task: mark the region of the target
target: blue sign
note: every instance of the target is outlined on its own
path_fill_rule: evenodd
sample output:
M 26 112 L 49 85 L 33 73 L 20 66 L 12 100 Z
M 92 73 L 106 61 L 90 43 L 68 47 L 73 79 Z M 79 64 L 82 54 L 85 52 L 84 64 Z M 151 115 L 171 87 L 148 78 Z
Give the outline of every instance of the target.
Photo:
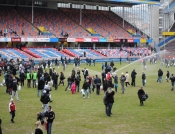
M 134 39 L 134 42 L 139 43 L 140 43 L 140 39 Z
M 147 42 L 148 43 L 152 43 L 152 39 L 147 39 L 146 43 Z
M 99 42 L 107 42 L 107 39 L 105 38 L 99 38 Z
M 59 42 L 59 39 L 57 38 L 50 38 L 50 42 Z

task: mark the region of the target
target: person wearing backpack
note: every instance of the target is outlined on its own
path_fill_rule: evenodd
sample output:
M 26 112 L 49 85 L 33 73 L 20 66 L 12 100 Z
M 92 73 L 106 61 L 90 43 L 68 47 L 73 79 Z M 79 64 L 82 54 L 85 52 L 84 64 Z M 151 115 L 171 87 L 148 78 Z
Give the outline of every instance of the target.
M 123 94 L 124 94 L 125 86 L 124 88 L 126 78 L 124 74 L 122 72 L 120 79 L 121 86 L 122 88 L 121 87 L 122 93 Z
M 114 91 L 108 88 L 109 89 L 105 92 L 104 101 L 105 106 L 106 110 L 106 114 L 109 118 L 110 117 L 112 113 L 111 112 L 114 101 L 114 97 L 115 93 Z
M 45 89 L 43 92 L 43 97 L 42 95 L 40 100 L 43 104 L 44 112 L 46 112 L 48 107 L 48 103 L 50 100 L 49 96 L 47 94 Z

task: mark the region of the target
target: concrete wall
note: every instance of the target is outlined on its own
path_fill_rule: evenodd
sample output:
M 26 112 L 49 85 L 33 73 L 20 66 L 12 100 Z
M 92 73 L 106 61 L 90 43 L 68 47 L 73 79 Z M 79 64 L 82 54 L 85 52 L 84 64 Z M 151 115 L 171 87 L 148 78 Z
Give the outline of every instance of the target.
M 57 9 L 58 7 L 57 6 L 57 2 L 51 1 L 49 1 L 48 4 L 48 8 L 53 9 Z
M 151 9 L 150 19 L 151 21 L 150 20 L 151 25 L 150 23 L 151 27 L 151 36 L 157 45 L 159 42 L 159 7 L 157 6 L 152 6 Z
M 36 46 L 40 47 L 45 46 L 46 43 L 46 46 L 58 46 L 58 43 L 52 43 L 46 42 L 48 43 L 40 42 L 29 42 L 27 46 L 29 47 Z

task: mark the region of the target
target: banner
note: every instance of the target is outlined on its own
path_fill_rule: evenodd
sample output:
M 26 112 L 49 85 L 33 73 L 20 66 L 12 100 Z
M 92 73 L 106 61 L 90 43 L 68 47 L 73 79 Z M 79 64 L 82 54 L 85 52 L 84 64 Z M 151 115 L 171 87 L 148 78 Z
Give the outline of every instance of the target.
M 84 38 L 84 42 L 91 42 L 91 38 Z
M 136 35 L 132 35 L 133 38 L 139 38 L 140 40 L 141 36 L 142 35 L 137 34 Z
M 109 39 L 108 37 L 107 42 L 114 42 L 114 39 L 110 38 Z
M 99 42 L 99 38 L 91 38 L 91 41 L 94 42 Z
M 136 43 L 140 43 L 140 39 L 134 39 L 135 44 Z
M 76 39 L 74 38 L 67 38 L 67 42 L 76 42 Z
M 50 38 L 21 38 L 21 42 L 50 42 Z
M 129 43 L 133 43 L 134 41 L 134 39 L 127 39 L 128 44 Z
M 50 38 L 50 42 L 59 42 L 59 39 L 57 38 Z
M 127 39 L 123 39 L 121 40 L 123 43 L 127 42 Z
M 101 38 L 100 37 L 99 42 L 107 42 L 107 39 L 105 38 Z
M 11 38 L 0 38 L 0 42 L 11 42 Z
M 59 42 L 67 42 L 67 38 L 59 38 Z
M 121 42 L 121 39 L 114 39 L 114 42 Z
M 146 43 L 146 39 L 145 38 L 141 38 L 140 41 L 140 43 Z
M 19 37 L 12 37 L 11 40 L 11 42 L 21 42 L 21 38 Z
M 84 42 L 84 38 L 76 38 L 76 42 Z

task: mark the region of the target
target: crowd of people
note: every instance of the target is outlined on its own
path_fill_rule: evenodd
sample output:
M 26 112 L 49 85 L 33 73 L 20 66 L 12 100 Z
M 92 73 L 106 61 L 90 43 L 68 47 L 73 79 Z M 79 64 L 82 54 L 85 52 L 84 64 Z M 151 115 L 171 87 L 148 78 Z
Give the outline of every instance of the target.
M 136 87 L 136 79 L 137 73 L 134 68 L 130 75 L 127 70 L 126 73 L 122 73 L 119 76 L 116 72 L 117 68 L 116 70 L 113 60 L 109 64 L 108 62 L 102 63 L 102 71 L 101 75 L 94 75 L 89 73 L 88 68 L 81 69 L 75 67 L 81 65 L 75 63 L 70 75 L 66 78 L 62 70 L 59 74 L 56 70 L 56 67 L 59 66 L 58 60 L 52 60 L 44 61 L 40 61 L 36 66 L 35 61 L 31 59 L 26 62 L 20 59 L 14 60 L 13 59 L 9 60 L 1 58 L 0 70 L 1 73 L 4 72 L 4 78 L 3 83 L 6 87 L 6 93 L 11 95 L 9 106 L 9 110 L 11 117 L 11 122 L 14 123 L 16 107 L 13 97 L 16 96 L 16 100 L 20 101 L 18 94 L 18 90 L 25 85 L 25 81 L 27 81 L 27 88 L 37 88 L 37 96 L 39 97 L 42 104 L 43 112 L 37 114 L 37 123 L 36 121 L 37 130 L 36 128 L 37 133 L 43 133 L 39 130 L 42 124 L 46 123 L 47 129 L 47 134 L 51 134 L 52 126 L 53 121 L 55 117 L 55 113 L 52 111 L 52 107 L 48 104 L 52 103 L 51 94 L 52 89 L 58 90 L 60 85 L 65 85 L 65 91 L 71 90 L 73 95 L 77 92 L 82 92 L 82 98 L 90 98 L 90 94 L 94 92 L 99 96 L 103 90 L 105 109 L 106 115 L 110 117 L 112 113 L 111 111 L 114 101 L 114 96 L 117 91 L 118 93 L 118 88 L 120 83 L 122 94 L 124 94 L 126 88 L 130 85 Z M 138 95 L 140 102 L 140 106 L 144 106 L 143 101 L 147 99 L 148 95 L 144 92 L 143 88 L 146 84 L 146 75 L 143 70 L 142 75 L 142 87 L 138 91 Z M 173 74 L 170 77 L 170 73 L 171 72 L 167 71 L 166 78 L 167 82 L 171 79 L 172 87 L 172 91 L 174 90 L 174 86 L 175 78 Z M 162 75 L 163 77 L 163 72 L 160 68 L 158 71 L 158 77 L 157 82 L 163 82 Z M 60 60 L 62 66 L 66 66 L 69 62 L 65 62 L 68 60 L 63 58 Z M 75 58 L 74 61 L 82 61 L 77 58 Z M 143 60 L 144 67 L 146 65 L 146 61 Z M 48 68 L 50 72 L 47 72 L 46 68 Z M 47 121 L 43 122 L 44 118 Z M 130 82 L 130 76 L 131 78 L 131 85 Z M 81 86 L 81 80 L 83 84 Z

